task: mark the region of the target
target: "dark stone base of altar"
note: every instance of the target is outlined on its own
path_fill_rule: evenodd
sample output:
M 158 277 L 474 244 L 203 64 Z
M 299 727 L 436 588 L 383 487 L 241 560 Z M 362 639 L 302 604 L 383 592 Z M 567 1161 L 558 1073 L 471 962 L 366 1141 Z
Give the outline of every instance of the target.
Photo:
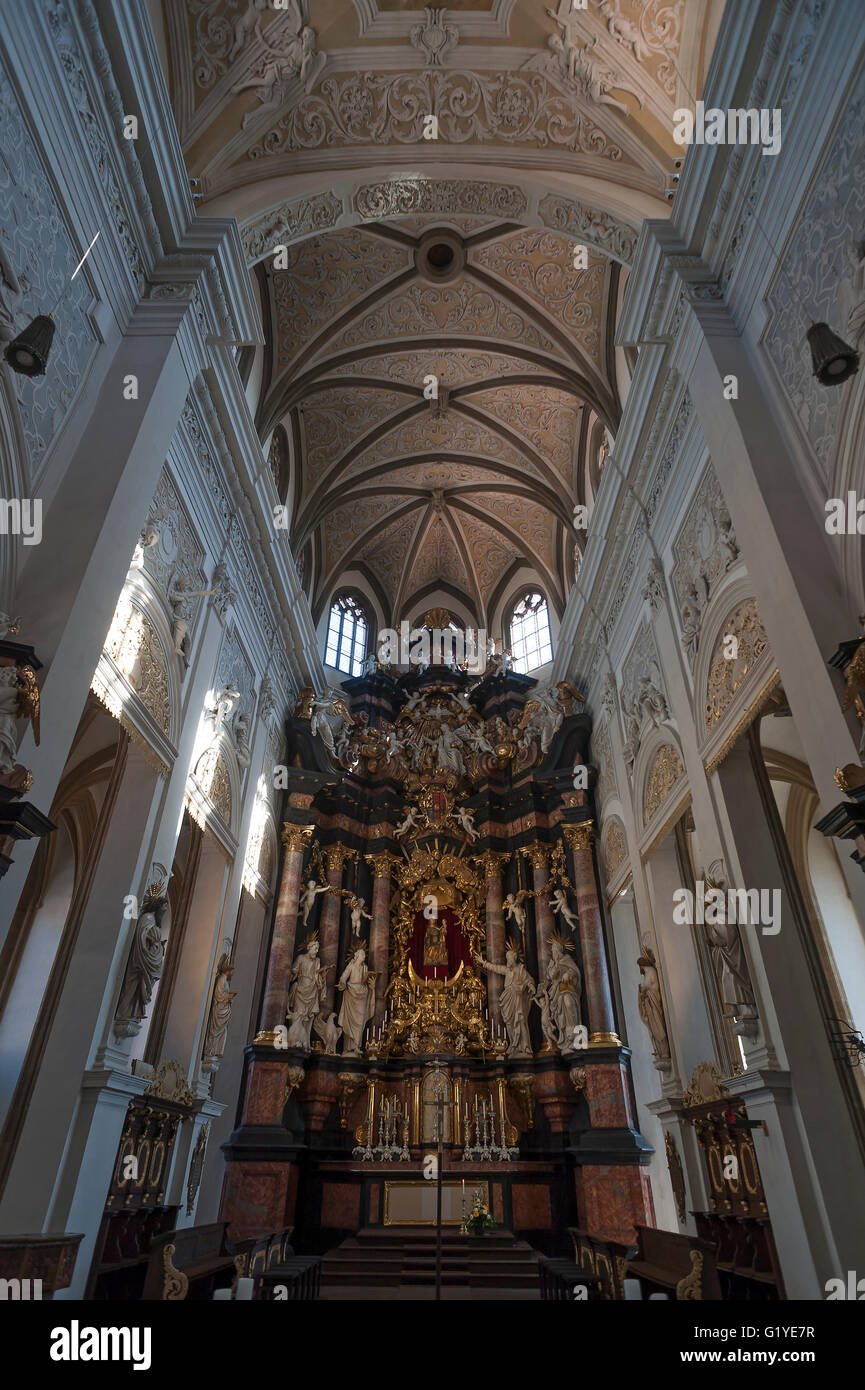
M 358 1299 L 371 1296 L 368 1291 L 385 1290 L 391 1298 L 397 1289 L 432 1295 L 436 1278 L 436 1233 L 434 1228 L 376 1226 L 364 1228 L 327 1253 L 322 1263 L 320 1296 L 324 1299 L 343 1296 Z M 463 1235 L 457 1230 L 442 1231 L 441 1282 L 443 1289 L 477 1289 L 486 1297 L 504 1294 L 521 1298 L 539 1298 L 538 1252 L 510 1231 L 499 1229 L 482 1236 Z

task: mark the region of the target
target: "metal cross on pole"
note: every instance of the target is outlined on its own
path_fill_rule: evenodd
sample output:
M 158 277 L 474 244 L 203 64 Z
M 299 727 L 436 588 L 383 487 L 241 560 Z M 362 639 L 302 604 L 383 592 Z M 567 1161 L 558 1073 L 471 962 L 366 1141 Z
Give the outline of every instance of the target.
M 437 1142 L 437 1191 L 436 1214 L 436 1254 L 435 1299 L 440 1302 L 441 1294 L 442 1221 L 442 1185 L 443 1139 L 444 1090 L 441 1080 L 437 1078 L 435 1093 L 435 1135 Z

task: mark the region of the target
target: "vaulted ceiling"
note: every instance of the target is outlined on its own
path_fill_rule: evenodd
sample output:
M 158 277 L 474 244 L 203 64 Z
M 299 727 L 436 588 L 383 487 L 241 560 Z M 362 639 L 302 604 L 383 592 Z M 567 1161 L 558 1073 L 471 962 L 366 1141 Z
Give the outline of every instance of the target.
M 573 504 L 593 500 L 605 431 L 614 437 L 628 375 L 613 345 L 616 313 L 641 217 L 666 214 L 665 191 L 679 150 L 672 141 L 672 111 L 699 90 L 722 0 L 589 0 L 585 11 L 559 0 L 555 12 L 536 0 L 454 0 L 446 11 L 423 11 L 399 0 L 269 0 L 163 0 L 159 33 L 180 134 L 203 211 L 238 216 L 259 290 L 268 346 L 256 372 L 256 424 L 287 492 L 292 544 L 316 616 L 347 575 L 361 579 L 389 621 L 413 618 L 433 595 L 486 626 L 507 588 L 530 576 L 560 612 L 574 574 Z

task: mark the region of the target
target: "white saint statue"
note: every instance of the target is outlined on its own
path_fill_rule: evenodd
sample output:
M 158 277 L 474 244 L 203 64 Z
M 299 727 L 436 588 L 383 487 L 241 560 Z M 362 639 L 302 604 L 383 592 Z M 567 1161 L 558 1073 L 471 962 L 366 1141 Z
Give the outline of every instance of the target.
M 551 941 L 551 958 L 546 968 L 543 981 L 536 996 L 536 1001 L 541 1008 L 543 1021 L 545 1005 L 549 1012 L 549 1017 L 555 1028 L 555 1044 L 563 1055 L 574 1050 L 575 1029 L 581 1024 L 580 1007 L 581 973 L 575 961 L 570 958 L 560 940 L 554 937 Z
M 486 961 L 481 955 L 475 958 L 485 972 L 504 977 L 504 984 L 499 1000 L 502 1015 L 509 1041 L 508 1056 L 520 1058 L 530 1058 L 532 1053 L 528 1022 L 529 1008 L 536 989 L 535 983 L 520 959 L 516 947 L 510 944 L 506 950 L 506 964 L 502 966 Z
M 310 1051 L 310 1033 L 313 1022 L 320 1012 L 326 989 L 326 968 L 321 966 L 318 958 L 319 946 L 317 939 L 313 939 L 295 961 L 291 973 L 290 1001 L 287 1016 L 290 1022 L 287 1039 L 287 1047 Z
M 337 987 L 343 995 L 338 1021 L 344 1033 L 343 1055 L 358 1055 L 366 1026 L 374 1011 L 376 972 L 370 972 L 365 962 L 365 948 L 360 944 L 354 950 L 350 960 L 339 979 Z

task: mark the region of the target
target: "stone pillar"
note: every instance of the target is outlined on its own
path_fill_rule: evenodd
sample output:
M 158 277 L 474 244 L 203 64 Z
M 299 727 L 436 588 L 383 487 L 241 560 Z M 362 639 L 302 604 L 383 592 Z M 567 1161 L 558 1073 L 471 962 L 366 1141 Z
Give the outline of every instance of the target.
M 790 456 L 790 447 L 777 425 L 771 395 L 756 372 L 737 400 L 726 400 L 724 378 L 742 372 L 742 363 L 753 359 L 759 368 L 761 353 L 751 355 L 739 335 L 723 297 L 708 299 L 686 284 L 702 337 L 688 385 L 713 466 L 722 486 L 735 531 L 802 748 L 824 811 L 838 802 L 834 769 L 859 760 L 854 733 L 855 721 L 842 715 L 839 683 L 827 663 L 840 638 L 856 636 L 858 608 L 850 600 L 840 575 L 839 550 L 826 533 L 824 513 L 817 514 Z M 865 918 L 865 878 L 846 854 L 838 857 L 860 920 Z M 683 279 L 705 277 L 705 270 L 691 269 Z
M 574 891 L 577 903 L 584 981 L 588 1003 L 589 1045 L 621 1045 L 615 1029 L 611 988 L 608 973 L 603 932 L 593 860 L 594 823 L 588 820 L 576 825 L 562 826 L 564 837 L 572 855 L 574 874 Z
M 483 867 L 486 881 L 486 959 L 498 965 L 504 965 L 506 932 L 502 907 L 502 876 L 504 868 L 510 858 L 510 854 L 487 850 L 475 860 Z M 486 977 L 490 1019 L 499 1027 L 503 1026 L 500 1003 L 503 980 L 501 976 L 491 972 Z
M 549 885 L 549 864 L 550 846 L 538 842 L 528 846 L 522 847 L 519 852 L 526 855 L 531 863 L 533 874 L 533 887 L 537 896 L 534 897 L 534 914 L 538 961 L 539 982 L 543 977 L 551 958 L 551 947 L 550 938 L 555 929 L 555 922 L 550 905 L 549 893 L 539 891 Z
M 754 1142 L 782 1269 L 792 1297 L 818 1297 L 827 1279 L 856 1268 L 865 1240 L 865 1209 L 849 1197 L 863 1181 L 863 1155 L 858 1135 L 858 1101 L 849 1067 L 835 1059 L 828 1035 L 832 1005 L 813 935 L 758 742 L 759 731 L 753 730 L 731 750 L 714 775 L 730 833 L 731 880 L 749 889 L 780 890 L 780 914 L 767 932 L 765 923 L 740 926 L 763 970 L 767 987 L 760 997 L 761 1012 L 769 1015 L 761 1024 L 778 1045 L 781 1074 L 772 1065 L 750 1068 L 733 1086 L 740 1095 L 756 1086 L 762 1093 L 747 1103 L 757 1119 L 767 1113 L 767 1132 L 754 1131 Z M 792 1080 L 792 1095 L 785 1098 L 786 1072 Z M 799 1125 L 789 1122 L 798 1111 Z
M 285 1024 L 291 968 L 294 954 L 303 854 L 310 842 L 315 826 L 301 826 L 285 823 L 281 839 L 286 849 L 272 935 L 259 1033 L 256 1038 L 257 1043 L 273 1043 L 277 1027 Z
M 356 851 L 349 849 L 339 841 L 322 848 L 327 868 L 328 885 L 333 891 L 325 894 L 320 919 L 320 959 L 323 967 L 332 966 L 326 975 L 327 990 L 324 1007 L 327 1012 L 334 1009 L 336 975 L 339 947 L 339 932 L 342 903 L 341 889 L 345 860 L 356 856 Z
M 370 969 L 379 972 L 375 989 L 375 1009 L 373 1022 L 376 1026 L 382 1021 L 384 1013 L 384 996 L 388 981 L 388 953 L 390 922 L 391 866 L 398 860 L 388 851 L 382 851 L 376 854 L 367 854 L 365 859 L 372 869 L 374 878 L 373 885 L 368 960 Z
M 44 664 L 41 683 L 42 724 L 39 748 L 28 724 L 17 758 L 33 772 L 41 805 L 49 805 L 58 786 L 128 567 L 189 389 L 190 373 L 184 363 L 178 338 L 188 305 L 152 300 L 139 304 L 116 350 L 83 435 L 47 507 L 44 518 L 42 543 L 27 557 L 10 612 L 26 614 L 28 642 L 36 648 Z M 22 842 L 6 878 L 0 913 L 0 937 L 4 938 L 21 893 L 38 840 Z M 124 379 L 131 374 L 138 380 L 138 400 L 124 401 Z

